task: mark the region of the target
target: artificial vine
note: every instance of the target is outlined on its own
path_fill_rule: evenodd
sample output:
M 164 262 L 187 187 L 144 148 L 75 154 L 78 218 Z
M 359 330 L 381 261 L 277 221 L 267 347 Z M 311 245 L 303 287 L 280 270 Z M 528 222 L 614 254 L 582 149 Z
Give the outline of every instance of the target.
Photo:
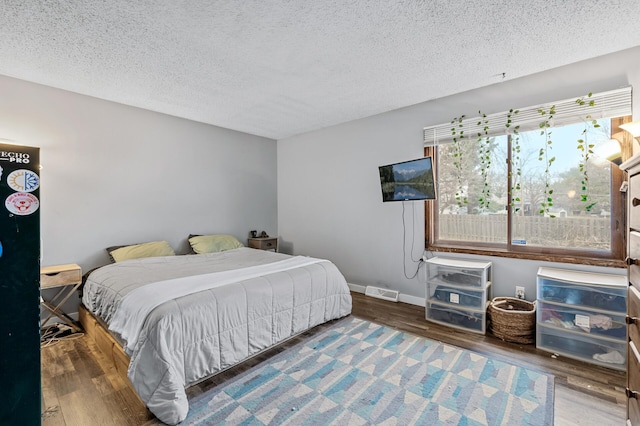
M 538 213 L 552 218 L 557 217 L 550 212 L 553 205 L 553 193 L 551 168 L 557 157 L 552 155 L 552 130 L 553 120 L 556 113 L 556 106 L 554 105 L 547 109 L 541 108 L 537 110 L 543 119 L 539 123 L 540 135 L 544 137 L 544 145 L 538 152 L 538 161 L 544 161 L 545 166 L 544 175 L 544 192 Z M 514 117 L 520 110 L 509 109 L 505 126 L 511 133 L 511 167 L 509 176 L 510 180 L 510 205 L 514 212 L 519 212 L 522 199 L 522 165 L 519 126 L 513 126 Z M 477 126 L 482 129 L 477 132 L 478 157 L 483 184 L 479 201 L 480 208 L 490 208 L 491 190 L 488 179 L 491 165 L 491 139 L 489 135 L 489 118 L 479 110 L 479 117 Z M 577 148 L 581 153 L 579 169 L 582 174 L 581 181 L 581 201 L 585 203 L 585 208 L 587 212 L 591 211 L 596 203 L 591 200 L 589 192 L 589 161 L 594 152 L 594 144 L 588 143 L 588 134 L 590 129 L 600 127 L 597 121 L 587 114 L 584 129 L 578 141 Z M 468 203 L 467 192 L 464 187 L 463 150 L 462 144 L 466 139 L 464 132 L 464 115 L 453 119 L 451 128 L 453 144 L 453 165 L 457 173 L 457 188 L 454 199 L 461 208 Z M 589 93 L 586 98 L 577 98 L 576 103 L 581 106 L 595 106 L 595 101 L 590 99 L 593 93 Z
M 511 165 L 510 176 L 509 176 L 511 184 L 510 191 L 510 205 L 517 213 L 520 209 L 516 203 L 520 203 L 521 199 L 520 195 L 522 190 L 521 186 L 522 168 L 521 160 L 520 156 L 521 150 L 519 130 L 519 124 L 512 129 L 513 136 L 511 142 Z M 512 122 L 512 116 L 519 113 L 519 110 L 510 109 L 507 115 L 507 120 L 505 124 L 506 129 L 510 129 Z
M 588 114 L 586 117 L 584 130 L 582 132 L 582 137 L 578 139 L 577 149 L 581 152 L 581 158 L 579 166 L 579 169 L 582 174 L 581 183 L 581 201 L 586 203 L 585 209 L 588 213 L 592 210 L 596 203 L 591 201 L 589 190 L 588 162 L 593 151 L 594 144 L 588 144 L 588 135 L 590 127 L 595 128 L 599 128 L 600 126 L 597 121 Z M 591 107 L 595 106 L 595 101 L 591 99 L 588 103 L 584 98 L 580 98 L 575 101 L 578 105 L 583 106 L 587 105 Z M 589 93 L 586 97 L 590 98 L 593 93 Z
M 552 148 L 552 141 L 551 137 L 552 133 L 550 130 L 552 121 L 555 114 L 555 105 L 552 105 L 548 111 L 543 109 L 538 109 L 538 113 L 541 114 L 544 119 L 538 124 L 541 130 L 540 134 L 544 136 L 545 142 L 544 147 L 540 149 L 538 159 L 545 162 L 544 183 L 544 197 L 540 204 L 541 206 L 539 213 L 553 218 L 555 215 L 550 214 L 550 209 L 553 205 L 553 190 L 551 186 L 551 173 L 550 169 L 556 158 L 552 156 L 550 152 Z
M 461 207 L 467 204 L 468 200 L 463 187 L 463 169 L 462 158 L 463 160 L 462 151 L 462 143 L 466 136 L 464 134 L 464 126 L 463 121 L 466 115 L 462 115 L 459 117 L 454 118 L 451 122 L 453 126 L 451 130 L 453 138 L 453 155 L 454 159 L 453 164 L 457 172 L 457 188 L 455 198 L 457 205 Z
M 480 163 L 480 170 L 483 181 L 483 186 L 481 192 L 481 196 L 479 199 L 479 204 L 481 208 L 489 208 L 491 195 L 490 186 L 488 180 L 488 176 L 491 165 L 491 140 L 488 133 L 489 127 L 489 121 L 486 115 L 478 111 L 480 118 L 477 124 L 479 127 L 482 126 L 482 131 L 477 133 L 478 151 Z

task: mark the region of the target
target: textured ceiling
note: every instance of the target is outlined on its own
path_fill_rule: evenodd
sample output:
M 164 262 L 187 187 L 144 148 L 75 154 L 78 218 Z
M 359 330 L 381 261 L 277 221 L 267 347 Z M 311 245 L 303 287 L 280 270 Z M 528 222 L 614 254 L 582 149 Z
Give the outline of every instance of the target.
M 468 90 L 640 45 L 640 0 L 433 0 L 429 1 L 339 0 L 1 0 L 0 5 L 0 74 L 266 137 L 278 139 Z

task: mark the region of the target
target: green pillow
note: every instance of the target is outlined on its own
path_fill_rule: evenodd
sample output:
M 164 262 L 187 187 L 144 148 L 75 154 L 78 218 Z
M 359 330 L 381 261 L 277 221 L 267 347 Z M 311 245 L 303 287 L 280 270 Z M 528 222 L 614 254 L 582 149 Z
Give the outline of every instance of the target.
M 120 262 L 126 260 L 140 258 L 166 256 L 172 256 L 176 255 L 174 251 L 167 241 L 158 241 L 119 247 L 108 252 L 115 262 Z
M 234 237 L 230 235 L 206 235 L 202 236 L 193 236 L 189 238 L 189 242 L 193 251 L 198 254 L 218 252 L 237 248 L 244 247 L 244 245 Z

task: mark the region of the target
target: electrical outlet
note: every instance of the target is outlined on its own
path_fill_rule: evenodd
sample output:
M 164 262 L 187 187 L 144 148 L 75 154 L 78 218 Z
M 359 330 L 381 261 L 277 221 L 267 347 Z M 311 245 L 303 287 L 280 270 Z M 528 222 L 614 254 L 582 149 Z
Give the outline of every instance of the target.
M 516 286 L 515 291 L 515 297 L 519 299 L 525 299 L 525 288 L 521 286 Z

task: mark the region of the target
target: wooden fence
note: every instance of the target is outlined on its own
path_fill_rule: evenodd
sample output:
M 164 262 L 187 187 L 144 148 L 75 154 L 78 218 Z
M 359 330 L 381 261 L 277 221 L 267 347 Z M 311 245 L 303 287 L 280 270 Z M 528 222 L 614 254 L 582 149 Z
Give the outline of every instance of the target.
M 610 249 L 611 218 L 605 217 L 584 216 L 558 217 L 554 218 L 539 216 L 519 216 L 514 218 L 514 226 L 512 234 L 513 240 L 523 240 L 527 245 L 600 249 Z M 505 243 L 507 234 L 507 215 L 440 215 L 438 220 L 439 238 L 443 240 L 465 241 L 491 243 Z

